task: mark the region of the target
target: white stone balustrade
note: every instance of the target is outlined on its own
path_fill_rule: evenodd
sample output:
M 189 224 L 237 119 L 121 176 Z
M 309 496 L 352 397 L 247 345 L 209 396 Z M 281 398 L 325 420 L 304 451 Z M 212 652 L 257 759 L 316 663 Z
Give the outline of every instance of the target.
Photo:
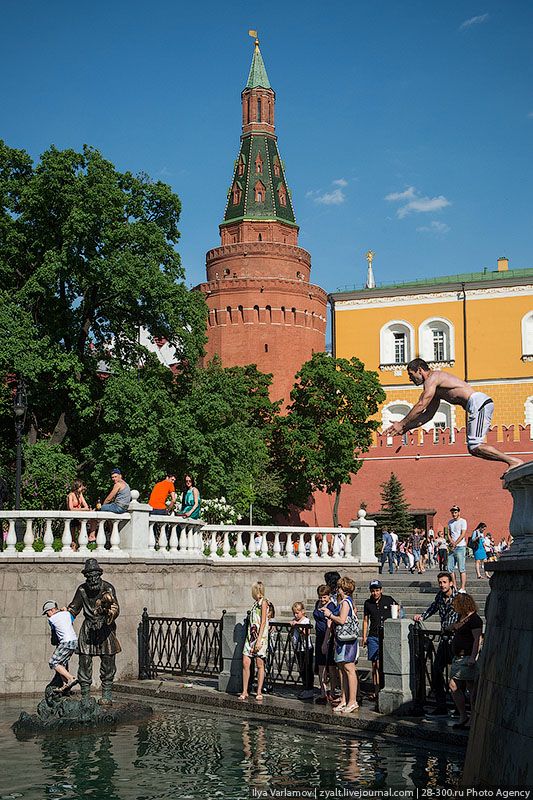
M 352 521 L 349 528 L 329 528 L 285 526 L 211 525 L 177 515 L 150 515 L 151 506 L 138 502 L 138 492 L 132 491 L 133 499 L 127 512 L 121 515 L 94 511 L 74 512 L 68 511 L 0 510 L 0 521 L 4 530 L 4 545 L 0 555 L 0 562 L 13 559 L 80 560 L 93 555 L 100 559 L 170 560 L 179 562 L 242 563 L 268 559 L 269 565 L 292 563 L 296 565 L 375 563 L 374 546 L 375 522 L 366 519 L 365 511 L 360 511 L 357 520 Z M 71 548 L 73 531 L 77 533 L 78 550 Z M 89 533 L 95 531 L 96 545 L 89 547 Z M 54 536 L 61 539 L 61 550 L 53 549 Z M 16 549 L 17 538 L 22 539 L 23 530 L 23 549 Z M 35 551 L 33 543 L 43 541 Z

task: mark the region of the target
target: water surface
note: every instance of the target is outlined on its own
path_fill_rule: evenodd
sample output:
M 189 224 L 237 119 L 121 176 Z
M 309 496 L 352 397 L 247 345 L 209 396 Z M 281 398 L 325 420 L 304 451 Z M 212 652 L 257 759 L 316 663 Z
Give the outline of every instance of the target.
M 3 767 L 0 771 L 0 800 L 79 800 L 195 800 L 199 798 L 258 798 L 264 790 L 281 789 L 299 790 L 367 787 L 405 789 L 416 787 L 449 787 L 457 785 L 462 767 L 462 753 L 409 746 L 405 741 L 305 729 L 277 722 L 237 718 L 197 709 L 191 710 L 170 706 L 160 707 L 155 717 L 141 723 L 124 725 L 109 733 L 77 733 L 36 737 L 28 741 L 18 742 L 9 727 L 23 709 L 33 711 L 36 701 L 8 699 L 0 702 L 0 749 Z

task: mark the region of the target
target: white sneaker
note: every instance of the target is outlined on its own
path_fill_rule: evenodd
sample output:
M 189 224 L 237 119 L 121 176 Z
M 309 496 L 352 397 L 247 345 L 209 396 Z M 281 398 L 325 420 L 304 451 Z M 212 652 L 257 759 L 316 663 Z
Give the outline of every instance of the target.
M 460 589 L 459 588 L 458 593 L 462 594 L 466 594 L 467 593 L 465 589 Z

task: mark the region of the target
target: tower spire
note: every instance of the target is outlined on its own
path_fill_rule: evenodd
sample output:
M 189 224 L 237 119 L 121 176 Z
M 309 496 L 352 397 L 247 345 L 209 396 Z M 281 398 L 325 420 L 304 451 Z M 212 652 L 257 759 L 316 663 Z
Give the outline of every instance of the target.
M 250 70 L 245 89 L 259 88 L 271 89 L 271 87 L 259 46 L 259 40 L 257 37 L 257 31 L 249 31 L 249 35 L 254 36 L 255 37 L 254 48 Z
M 370 289 L 375 288 L 375 281 L 374 277 L 372 263 L 375 255 L 375 251 L 370 250 L 364 255 L 368 263 L 367 275 L 367 279 L 366 283 L 365 288 Z

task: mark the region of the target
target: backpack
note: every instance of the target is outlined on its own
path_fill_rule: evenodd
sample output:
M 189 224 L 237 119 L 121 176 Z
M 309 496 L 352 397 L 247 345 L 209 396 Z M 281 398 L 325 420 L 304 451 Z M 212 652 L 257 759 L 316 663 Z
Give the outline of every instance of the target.
M 347 598 L 350 605 L 350 614 L 345 623 L 336 626 L 335 636 L 338 641 L 342 643 L 346 643 L 355 642 L 359 637 L 359 623 L 357 617 L 354 612 L 352 601 Z

